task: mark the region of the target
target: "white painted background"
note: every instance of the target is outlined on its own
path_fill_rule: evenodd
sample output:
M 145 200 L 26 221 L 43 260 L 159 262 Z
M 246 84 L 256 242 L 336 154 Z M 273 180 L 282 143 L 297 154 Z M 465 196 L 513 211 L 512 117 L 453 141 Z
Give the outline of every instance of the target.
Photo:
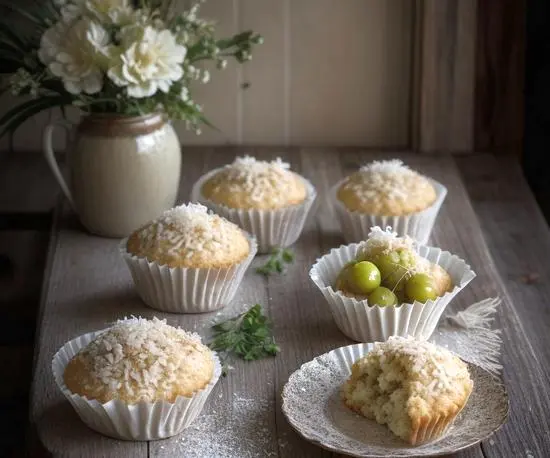
M 318 145 L 355 145 L 398 148 L 407 146 L 409 135 L 409 113 L 411 89 L 413 0 L 208 0 L 203 7 L 203 15 L 218 21 L 218 32 L 221 37 L 251 28 L 264 35 L 265 43 L 256 48 L 252 61 L 242 66 L 231 64 L 223 71 L 213 70 L 211 83 L 195 88 L 196 99 L 204 105 L 205 113 L 221 132 L 205 128 L 201 137 L 185 131 L 183 124 L 175 124 L 183 144 Z M 41 131 L 50 116 L 46 113 L 27 122 L 13 138 L 16 150 L 41 150 Z M 6 98 L 0 101 L 0 112 L 13 105 L 13 100 Z M 62 135 L 56 141 L 58 148 L 63 147 Z M 247 81 L 251 86 L 244 91 L 240 86 Z M 7 147 L 5 139 L 0 146 Z

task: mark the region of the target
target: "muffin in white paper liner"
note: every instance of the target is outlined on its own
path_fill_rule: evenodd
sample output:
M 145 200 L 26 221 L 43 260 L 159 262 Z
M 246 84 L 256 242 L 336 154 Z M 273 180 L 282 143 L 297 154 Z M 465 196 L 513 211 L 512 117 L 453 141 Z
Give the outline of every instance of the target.
M 382 307 L 377 305 L 369 306 L 367 301 L 345 296 L 333 288 L 338 274 L 347 263 L 355 259 L 360 244 L 356 243 L 333 249 L 314 264 L 310 271 L 310 277 L 323 294 L 329 305 L 335 321 L 340 330 L 351 339 L 361 342 L 385 341 L 391 336 L 396 335 L 405 337 L 409 335 L 419 338 L 428 339 L 435 329 L 443 312 L 452 299 L 475 277 L 475 273 L 465 261 L 450 253 L 434 247 L 418 246 L 417 251 L 420 256 L 444 268 L 452 279 L 453 289 L 442 296 L 424 303 L 418 302 Z
M 90 428 L 104 435 L 118 439 L 143 441 L 163 439 L 178 434 L 190 425 L 200 413 L 210 393 L 221 375 L 221 365 L 216 354 L 212 352 L 214 363 L 214 371 L 212 379 L 207 386 L 190 397 L 178 396 L 173 403 L 167 401 L 147 402 L 140 402 L 136 404 L 127 404 L 119 400 L 112 400 L 103 404 L 96 400 L 91 400 L 77 394 L 72 393 L 64 383 L 63 374 L 68 363 L 77 353 L 103 331 L 98 331 L 82 335 L 66 343 L 55 355 L 52 361 L 52 371 L 56 384 L 73 407 L 80 418 Z
M 274 210 L 258 209 L 236 209 L 215 203 L 203 196 L 201 190 L 204 183 L 223 168 L 217 168 L 204 175 L 194 184 L 191 195 L 191 201 L 200 203 L 208 207 L 213 211 L 238 225 L 246 231 L 254 235 L 257 240 L 259 253 L 269 253 L 274 247 L 285 248 L 295 243 L 299 238 L 308 215 L 315 201 L 317 194 L 315 188 L 309 181 L 302 177 L 307 191 L 307 195 L 304 201 L 298 204 Z
M 338 199 L 337 194 L 340 187 L 346 179 L 343 179 L 334 186 L 330 192 L 330 199 L 335 213 L 340 225 L 343 236 L 347 243 L 358 242 L 366 239 L 370 231 L 370 228 L 374 226 L 385 227 L 391 226 L 394 231 L 400 236 L 408 235 L 418 241 L 419 244 L 424 245 L 428 242 L 430 235 L 439 211 L 447 193 L 447 188 L 440 183 L 432 179 L 429 179 L 436 192 L 436 199 L 431 206 L 419 212 L 398 216 L 388 216 L 363 213 L 356 211 L 351 211 Z
M 179 313 L 204 313 L 217 310 L 228 304 L 234 296 L 242 280 L 247 269 L 257 253 L 257 244 L 255 238 L 246 234 L 250 249 L 249 254 L 245 260 L 228 268 L 200 268 L 170 267 L 132 254 L 127 251 L 127 238 L 121 242 L 119 249 L 130 271 L 137 291 L 142 300 L 150 307 L 164 312 Z

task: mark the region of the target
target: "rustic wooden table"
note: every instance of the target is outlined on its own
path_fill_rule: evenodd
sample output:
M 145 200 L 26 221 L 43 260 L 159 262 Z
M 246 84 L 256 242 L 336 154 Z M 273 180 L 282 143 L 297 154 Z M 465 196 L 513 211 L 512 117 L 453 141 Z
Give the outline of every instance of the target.
M 336 328 L 325 301 L 308 277 L 308 269 L 317 257 L 343 242 L 336 223 L 327 209 L 326 193 L 330 186 L 365 162 L 378 158 L 395 158 L 395 154 L 365 152 L 355 149 L 284 149 L 245 149 L 225 148 L 185 148 L 179 202 L 187 201 L 193 181 L 208 170 L 231 161 L 236 154 L 248 152 L 259 157 L 282 156 L 291 163 L 292 168 L 312 181 L 319 192 L 320 205 L 317 212 L 309 218 L 299 242 L 294 246 L 296 261 L 284 275 L 265 278 L 249 270 L 235 299 L 220 314 L 194 315 L 163 314 L 145 307 L 134 291 L 130 276 L 117 250 L 118 240 L 95 237 L 84 233 L 69 212 L 60 212 L 54 229 L 39 321 L 32 396 L 31 420 L 42 444 L 54 456 L 89 457 L 326 457 L 334 455 L 310 444 L 297 435 L 285 420 L 280 408 L 280 393 L 289 375 L 303 363 L 331 349 L 353 343 Z M 547 302 L 550 297 L 550 237 L 544 221 L 514 159 L 488 156 L 450 157 L 398 154 L 411 166 L 445 184 L 450 190 L 432 234 L 432 243 L 461 256 L 473 266 L 478 276 L 449 306 L 454 312 L 482 298 L 499 295 L 504 299 L 496 323 L 502 330 L 504 375 L 511 402 L 509 421 L 497 434 L 480 444 L 452 456 L 461 457 L 550 457 L 550 309 Z M 262 304 L 274 323 L 274 335 L 282 350 L 277 357 L 254 362 L 235 362 L 233 370 L 217 384 L 201 416 L 192 427 L 177 437 L 151 443 L 118 441 L 98 435 L 83 424 L 55 386 L 50 367 L 52 356 L 61 345 L 75 336 L 105 327 L 109 322 L 128 315 L 163 316 L 171 324 L 205 334 L 213 321 L 223 316 L 230 316 L 255 303 Z

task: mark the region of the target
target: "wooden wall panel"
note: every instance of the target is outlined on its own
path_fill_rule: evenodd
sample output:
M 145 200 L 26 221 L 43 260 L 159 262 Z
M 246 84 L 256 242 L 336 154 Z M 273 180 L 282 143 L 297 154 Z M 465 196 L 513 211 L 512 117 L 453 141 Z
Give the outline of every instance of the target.
M 290 89 L 291 107 L 290 112 L 291 144 L 349 145 L 360 144 L 374 146 L 406 147 L 408 141 L 409 103 L 411 70 L 412 8 L 414 2 L 354 0 L 339 1 L 329 0 L 300 0 L 292 3 L 291 26 L 291 74 Z
M 526 0 L 485 0 L 479 2 L 477 22 L 476 92 L 475 105 L 475 151 L 500 153 L 519 153 L 522 149 L 524 126 L 524 100 L 525 56 Z
M 219 36 L 250 28 L 265 35 L 265 43 L 257 48 L 252 61 L 242 66 L 231 64 L 223 71 L 213 70 L 211 83 L 194 87 L 198 102 L 204 105 L 205 114 L 220 130 L 216 131 L 205 127 L 199 137 L 186 131 L 183 123 L 174 123 L 184 145 L 208 144 L 337 145 L 355 145 L 386 148 L 404 148 L 409 142 L 410 91 L 413 0 L 208 0 L 203 6 L 203 16 L 217 20 Z M 17 150 L 41 150 L 41 132 L 48 119 L 47 114 L 27 122 L 13 140 Z M 0 113 L 11 105 L 13 101 L 1 99 Z M 64 144 L 61 134 L 55 144 L 61 149 Z M 241 88 L 243 82 L 251 85 L 246 91 Z M 183 7 L 187 0 L 180 0 Z
M 414 148 L 422 152 L 468 152 L 473 150 L 474 145 L 473 140 L 475 77 L 476 29 L 477 0 L 419 0 L 417 4 L 418 23 L 422 29 L 418 36 L 420 43 L 417 55 L 419 59 L 417 81 L 418 98 L 416 110 L 413 114 L 417 131 L 413 134 Z

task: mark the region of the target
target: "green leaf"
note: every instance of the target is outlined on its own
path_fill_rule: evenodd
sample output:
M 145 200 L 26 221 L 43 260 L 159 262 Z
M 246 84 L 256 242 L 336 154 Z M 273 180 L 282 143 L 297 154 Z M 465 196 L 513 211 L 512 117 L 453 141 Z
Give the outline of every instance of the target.
M 16 107 L 3 116 L 0 121 L 0 126 L 4 126 L 0 132 L 0 139 L 7 133 L 10 132 L 12 133 L 16 131 L 19 126 L 29 118 L 46 109 L 55 107 L 60 105 L 66 103 L 66 99 L 59 97 L 53 98 L 48 97 L 44 98 L 32 100 Z
M 246 360 L 254 360 L 277 354 L 278 349 L 271 336 L 271 327 L 267 318 L 262 312 L 260 304 L 256 304 L 247 311 L 235 317 L 212 326 L 214 334 L 213 339 L 209 345 L 211 349 L 234 355 Z M 225 325 L 230 322 L 230 326 Z
M 18 14 L 32 22 L 38 25 L 43 26 L 47 26 L 46 22 L 41 18 L 31 13 L 27 10 L 13 4 L 13 2 L 2 2 L 2 6 Z
M 263 275 L 268 276 L 275 273 L 283 273 L 285 269 L 284 268 L 284 264 L 291 263 L 294 259 L 294 255 L 291 250 L 287 249 L 274 248 L 271 255 L 267 261 L 263 266 L 257 268 L 256 272 Z
M 288 249 L 284 249 L 282 253 L 282 257 L 285 263 L 290 263 L 294 261 L 294 253 Z

